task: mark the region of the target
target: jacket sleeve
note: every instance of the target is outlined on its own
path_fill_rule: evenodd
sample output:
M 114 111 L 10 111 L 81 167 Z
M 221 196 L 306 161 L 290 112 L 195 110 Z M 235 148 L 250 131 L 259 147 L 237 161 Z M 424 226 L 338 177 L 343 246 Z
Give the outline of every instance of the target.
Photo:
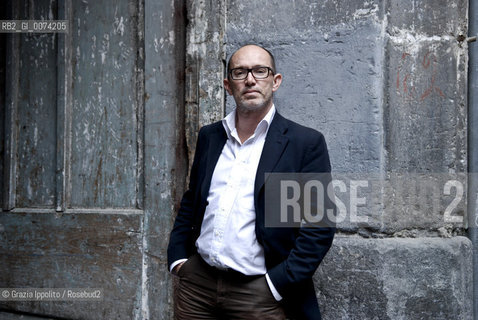
M 183 196 L 180 204 L 180 208 L 176 217 L 174 225 L 170 235 L 170 238 L 168 248 L 168 269 L 173 262 L 183 258 L 187 258 L 192 254 L 191 249 L 191 242 L 193 241 L 194 233 L 196 232 L 194 222 L 194 215 L 196 207 L 200 184 L 199 179 L 201 157 L 206 149 L 207 140 L 204 127 L 199 131 L 193 163 L 191 169 L 188 189 Z
M 322 260 L 331 246 L 335 232 L 335 226 L 329 223 L 327 226 L 322 225 L 314 225 L 302 226 L 298 232 L 293 247 L 288 256 L 285 260 L 267 271 L 270 278 L 280 295 L 285 296 L 294 287 L 300 285 L 302 281 L 310 280 Z M 314 130 L 314 134 L 309 135 L 306 143 L 307 147 L 303 155 L 303 159 L 301 169 L 301 173 L 320 173 L 321 177 L 325 177 L 326 183 L 331 182 L 331 177 L 330 173 L 331 169 L 326 143 L 324 138 L 321 134 Z M 336 209 L 332 201 L 325 201 L 326 207 Z

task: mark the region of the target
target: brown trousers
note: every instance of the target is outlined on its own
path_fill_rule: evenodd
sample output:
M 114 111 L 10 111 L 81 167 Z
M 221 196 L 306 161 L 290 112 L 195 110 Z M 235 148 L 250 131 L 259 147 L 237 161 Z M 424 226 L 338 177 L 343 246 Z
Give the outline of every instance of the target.
M 285 315 L 281 304 L 274 299 L 264 276 L 246 276 L 234 271 L 223 271 L 208 265 L 199 255 L 195 254 L 184 263 L 178 272 L 179 280 L 175 297 L 175 319 L 180 320 L 207 319 L 225 319 L 229 320 L 238 319 L 285 320 Z

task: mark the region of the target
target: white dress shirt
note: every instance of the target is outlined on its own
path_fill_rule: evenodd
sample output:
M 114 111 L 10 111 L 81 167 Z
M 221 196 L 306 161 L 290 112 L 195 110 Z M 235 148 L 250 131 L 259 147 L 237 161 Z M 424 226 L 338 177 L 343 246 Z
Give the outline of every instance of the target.
M 199 238 L 196 242 L 196 246 L 201 257 L 209 264 L 220 269 L 230 268 L 247 275 L 258 275 L 265 274 L 267 281 L 272 293 L 276 300 L 281 300 L 282 298 L 273 285 L 266 272 L 263 247 L 258 243 L 255 232 L 255 225 L 254 188 L 256 173 L 267 133 L 275 113 L 274 104 L 264 118 L 259 122 L 253 135 L 242 143 L 238 135 L 235 124 L 236 110 L 229 113 L 222 121 L 228 138 L 224 146 L 213 173 L 207 200 L 209 204 L 206 208 Z M 179 263 L 186 259 L 181 259 L 171 264 L 171 270 Z
M 269 124 L 274 114 L 273 107 L 259 123 L 253 135 L 241 144 L 235 125 L 235 110 L 228 115 L 222 121 L 228 137 L 213 173 L 208 196 L 208 205 L 205 212 L 200 235 L 196 242 L 198 252 L 207 263 L 218 268 L 231 268 L 244 274 L 249 275 L 266 274 L 263 248 L 257 241 L 255 232 L 254 183 L 257 169 Z

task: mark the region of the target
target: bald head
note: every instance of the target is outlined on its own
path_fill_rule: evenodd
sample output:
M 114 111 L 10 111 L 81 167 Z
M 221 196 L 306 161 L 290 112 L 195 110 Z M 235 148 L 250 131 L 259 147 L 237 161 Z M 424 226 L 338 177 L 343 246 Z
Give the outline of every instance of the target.
M 235 67 L 235 59 L 236 54 L 240 53 L 243 51 L 261 51 L 266 52 L 270 59 L 270 66 L 274 74 L 276 71 L 275 59 L 271 52 L 263 47 L 258 45 L 253 44 L 249 44 L 241 47 L 234 52 L 230 57 L 227 64 L 227 69 L 228 71 Z

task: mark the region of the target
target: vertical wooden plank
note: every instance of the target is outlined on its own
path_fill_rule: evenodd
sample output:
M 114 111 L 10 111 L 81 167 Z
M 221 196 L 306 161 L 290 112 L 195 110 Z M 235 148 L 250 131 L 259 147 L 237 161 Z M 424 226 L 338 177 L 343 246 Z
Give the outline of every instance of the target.
M 111 3 L 106 6 L 102 2 L 92 1 L 72 1 L 73 9 L 72 44 L 73 48 L 72 91 L 71 166 L 71 206 L 87 208 L 133 208 L 137 207 L 138 189 L 138 156 L 139 144 L 138 125 L 139 111 L 137 103 L 136 73 L 137 63 L 137 9 L 136 0 L 131 0 Z
M 136 50 L 137 54 L 136 61 L 135 83 L 136 89 L 136 97 L 137 113 L 136 111 L 137 125 L 137 174 L 136 184 L 137 196 L 136 203 L 137 209 L 144 209 L 144 190 L 145 186 L 144 173 L 144 134 L 145 136 L 144 127 L 144 119 L 145 115 L 144 111 L 145 97 L 145 92 L 144 85 L 145 79 L 144 75 L 145 61 L 145 56 L 144 52 L 145 44 L 145 38 L 144 33 L 145 29 L 144 20 L 144 0 L 137 0 L 137 27 Z
M 65 17 L 70 17 L 69 22 L 69 32 L 65 42 L 65 58 L 67 62 L 65 70 L 65 79 L 66 83 L 65 88 L 65 95 L 66 99 L 65 103 L 64 122 L 64 159 L 63 166 L 64 170 L 63 185 L 63 209 L 70 207 L 71 201 L 71 192 L 72 188 L 71 183 L 71 156 L 72 134 L 72 118 L 73 100 L 72 96 L 73 76 L 73 66 L 74 68 L 73 53 L 73 9 L 72 0 L 64 0 L 65 6 L 61 9 L 65 12 Z
M 3 206 L 3 210 L 10 210 L 15 207 L 16 173 L 16 152 L 17 128 L 16 124 L 17 114 L 17 101 L 19 81 L 19 63 L 20 53 L 19 45 L 20 43 L 18 34 L 8 34 L 7 41 L 6 55 L 7 59 L 6 68 L 6 82 L 7 86 L 5 98 L 6 111 L 5 120 L 5 144 L 4 167 L 4 183 Z M 19 3 L 15 1 L 8 3 L 8 10 L 10 17 L 15 17 L 19 15 Z
M 56 85 L 57 81 L 56 66 L 57 62 L 56 51 L 56 34 L 52 33 L 22 34 L 20 42 L 20 56 L 29 58 L 21 58 L 19 65 L 19 90 L 17 98 L 18 114 L 18 133 L 17 160 L 19 173 L 16 177 L 16 206 L 21 207 L 54 208 L 55 198 L 55 181 L 56 117 Z M 30 2 L 29 11 L 30 18 L 37 19 L 56 19 L 56 0 Z
M 171 280 L 166 265 L 166 250 L 175 212 L 183 192 L 187 166 L 184 141 L 184 85 L 186 8 L 185 1 L 156 1 L 146 0 L 145 5 L 145 103 L 145 203 L 143 281 L 143 308 L 142 319 L 172 319 L 172 309 Z
M 66 45 L 67 41 L 65 35 L 58 35 L 56 39 L 57 43 L 57 89 L 56 112 L 57 116 L 56 139 L 56 174 L 55 178 L 56 188 L 55 206 L 57 211 L 64 211 L 64 186 L 65 176 L 64 167 L 65 147 L 64 143 L 66 134 L 65 129 L 65 114 L 67 106 L 66 101 L 67 94 L 66 73 L 66 66 L 67 62 L 66 57 Z M 68 20 L 65 16 L 65 10 L 66 2 L 60 1 L 58 4 L 58 19 L 63 19 Z
M 66 163 L 69 159 L 70 152 L 70 132 L 71 124 L 69 115 L 71 114 L 71 97 L 70 93 L 71 79 L 71 34 L 58 34 L 57 39 L 57 125 L 56 148 L 56 197 L 55 201 L 56 211 L 64 211 L 67 205 L 67 181 L 66 170 L 67 166 Z M 58 19 L 68 20 L 71 25 L 71 0 L 58 1 Z

